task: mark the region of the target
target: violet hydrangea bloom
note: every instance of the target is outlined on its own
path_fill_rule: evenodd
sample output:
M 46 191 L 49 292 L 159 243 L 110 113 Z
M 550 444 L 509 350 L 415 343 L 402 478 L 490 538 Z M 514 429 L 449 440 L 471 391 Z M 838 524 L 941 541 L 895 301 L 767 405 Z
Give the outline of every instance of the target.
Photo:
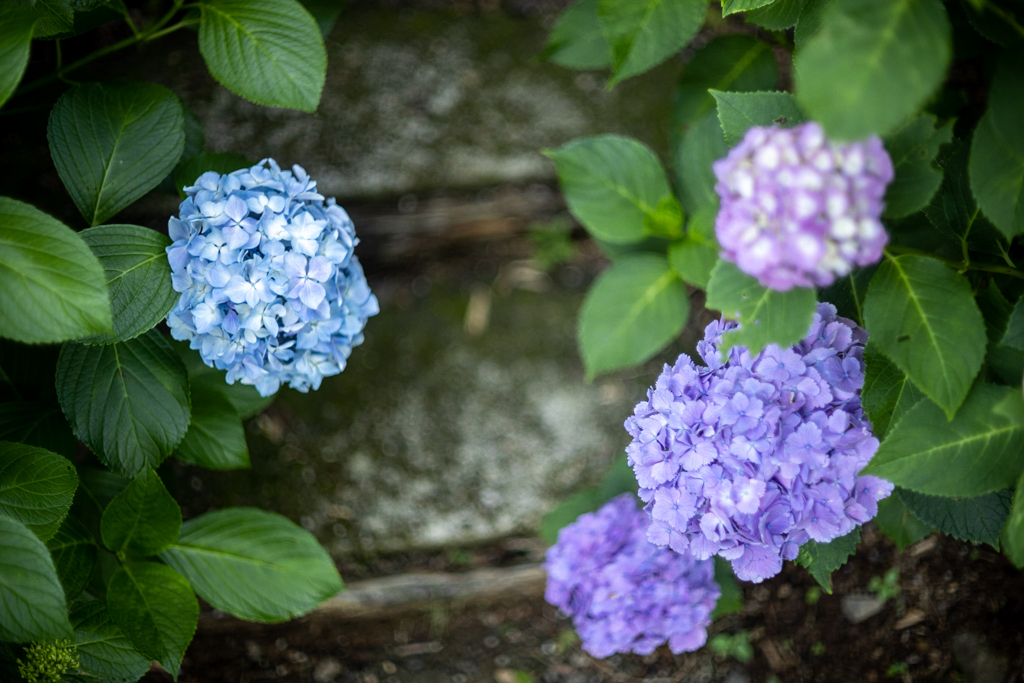
M 646 538 L 647 519 L 631 494 L 623 494 L 608 502 L 596 512 L 582 515 L 572 524 L 560 530 L 557 543 L 547 550 L 545 566 L 548 576 L 545 599 L 571 617 L 584 649 L 595 657 L 607 657 L 617 652 L 648 654 L 667 641 L 674 654 L 696 650 L 706 642 L 710 616 L 720 595 L 719 585 L 714 581 L 714 566 L 712 560 L 697 560 L 687 553 L 681 554 L 654 546 Z
M 736 323 L 711 322 L 696 349 L 707 365 L 698 366 L 685 354 L 663 372 L 624 426 L 633 439 L 627 450 L 650 520 L 647 537 L 655 544 L 704 559 L 716 554 L 730 561 L 738 578 L 757 583 L 780 572 L 784 559 L 795 560 L 800 546 L 809 540 L 825 543 L 848 533 L 877 514 L 877 503 L 893 491 L 892 483 L 870 476 L 857 476 L 879 447 L 859 402 L 865 374 L 862 355 L 867 333 L 851 321 L 837 316 L 832 304 L 820 303 L 806 339 L 787 350 L 771 344 L 755 356 L 745 347 L 734 345 L 724 357 L 719 349 L 721 335 Z
M 362 331 L 368 318 L 379 312 L 378 302 L 370 290 L 353 248 L 358 244 L 352 220 L 333 198 L 326 199 L 316 191 L 316 184 L 299 165 L 283 172 L 273 159 L 265 159 L 255 166 L 223 175 L 212 171 L 202 174 L 193 186 L 184 188 L 188 197 L 180 205 L 179 216 L 169 219 L 169 235 L 173 242 L 166 250 L 172 270 L 172 285 L 182 296 L 166 319 L 174 339 L 188 340 L 207 365 L 227 371 L 226 380 L 255 386 L 261 395 L 269 396 L 285 383 L 300 391 L 319 388 L 322 378 L 342 372 L 353 347 L 363 342 Z
M 840 143 L 829 141 L 819 123 L 811 122 L 791 128 L 751 127 L 741 142 L 713 166 L 717 181 L 716 190 L 722 201 L 716 221 L 716 236 L 722 248 L 722 256 L 772 290 L 786 291 L 793 287 L 826 286 L 850 272 L 855 265 L 863 266 L 878 262 L 889 237 L 879 219 L 887 186 L 893 178 L 893 165 L 877 135 L 860 142 Z

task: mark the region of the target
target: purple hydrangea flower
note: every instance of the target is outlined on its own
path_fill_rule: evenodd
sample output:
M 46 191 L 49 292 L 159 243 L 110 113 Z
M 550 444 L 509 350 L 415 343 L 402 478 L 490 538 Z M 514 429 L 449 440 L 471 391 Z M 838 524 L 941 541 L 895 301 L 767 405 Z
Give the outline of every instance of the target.
M 545 566 L 548 576 L 545 598 L 571 617 L 584 649 L 595 657 L 607 657 L 617 652 L 648 654 L 667 641 L 674 654 L 696 650 L 706 642 L 710 616 L 721 593 L 715 580 L 712 560 L 698 560 L 688 553 L 683 554 L 657 548 L 646 539 L 647 518 L 631 494 L 623 494 L 608 502 L 596 512 L 581 515 L 574 523 L 560 530 L 557 543 L 547 551 Z
M 855 265 L 864 266 L 878 261 L 889 238 L 879 218 L 884 208 L 883 197 L 893 177 L 893 164 L 877 135 L 860 142 L 839 143 L 828 140 L 818 122 L 810 122 L 791 128 L 751 127 L 741 142 L 713 166 L 717 181 L 716 190 L 722 201 L 716 221 L 716 236 L 722 248 L 722 257 L 737 264 L 740 269 L 757 278 L 763 286 L 783 292 L 793 287 L 826 286 L 850 272 Z
M 868 333 L 851 321 L 837 316 L 834 305 L 821 303 L 805 340 L 786 350 L 771 344 L 755 357 L 743 346 L 733 346 L 723 359 L 719 346 L 722 334 L 737 325 L 731 322 L 711 322 L 696 349 L 707 365 L 699 366 L 683 353 L 672 367 L 667 366 L 624 426 L 633 439 L 627 450 L 649 518 L 648 537 L 654 544 L 705 559 L 717 554 L 731 562 L 737 577 L 757 583 L 780 572 L 783 560 L 796 558 L 800 545 L 812 539 L 824 543 L 846 534 L 877 515 L 877 502 L 891 494 L 893 484 L 871 476 L 857 476 L 879 447 L 859 401 L 865 373 L 862 355 Z
M 166 250 L 172 270 L 172 285 L 181 295 L 177 305 L 166 319 L 174 339 L 190 341 L 191 348 L 199 350 L 205 364 L 227 371 L 226 381 L 254 385 L 261 395 L 269 396 L 285 383 L 300 391 L 319 388 L 322 378 L 342 372 L 353 347 L 363 342 L 362 331 L 368 318 L 379 312 L 378 302 L 371 292 L 353 248 L 358 244 L 352 220 L 333 198 L 325 200 L 304 170 L 297 165 L 283 172 L 272 158 L 225 175 L 210 171 L 201 175 L 193 186 L 184 188 L 187 195 L 178 215 L 169 219 L 169 235 L 173 242 Z

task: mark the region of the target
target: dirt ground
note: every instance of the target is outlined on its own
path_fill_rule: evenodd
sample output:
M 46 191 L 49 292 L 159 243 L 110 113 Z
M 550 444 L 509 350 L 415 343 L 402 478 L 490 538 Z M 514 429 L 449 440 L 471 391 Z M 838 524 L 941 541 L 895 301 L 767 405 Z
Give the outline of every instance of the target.
M 835 594 L 816 597 L 816 582 L 801 568 L 788 563 L 781 575 L 760 585 L 744 584 L 745 609 L 716 621 L 711 634 L 747 632 L 754 656 L 746 663 L 712 653 L 709 647 L 677 657 L 663 647 L 650 656 L 616 656 L 600 662 L 582 652 L 568 622 L 536 594 L 462 604 L 439 604 L 409 612 L 352 620 L 305 618 L 284 625 L 263 626 L 226 619 L 204 619 L 185 660 L 179 681 L 186 683 L 244 683 L 269 680 L 362 683 L 550 683 L 712 681 L 728 683 L 864 681 L 963 681 L 1015 683 L 1024 680 L 1024 576 L 993 549 L 935 535 L 901 553 L 869 524 L 855 558 L 833 576 Z M 889 600 L 879 613 L 856 626 L 843 616 L 843 597 L 869 594 L 868 583 L 894 567 L 900 571 L 899 595 Z M 385 560 L 380 570 L 395 566 L 438 569 L 437 557 L 411 562 Z M 482 553 L 491 562 L 516 561 L 492 549 Z M 144 681 L 155 683 L 170 680 L 164 673 L 150 673 Z

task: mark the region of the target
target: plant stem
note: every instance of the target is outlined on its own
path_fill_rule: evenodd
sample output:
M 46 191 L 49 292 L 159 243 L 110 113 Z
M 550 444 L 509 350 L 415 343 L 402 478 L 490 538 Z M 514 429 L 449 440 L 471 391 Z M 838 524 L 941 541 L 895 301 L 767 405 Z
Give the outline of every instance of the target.
M 1008 12 L 991 1 L 984 4 L 985 8 L 991 11 L 1012 27 L 1016 32 L 1022 36 L 1024 36 L 1024 26 L 1017 22 L 1015 15 Z
M 971 270 L 996 273 L 1024 279 L 1024 271 L 1011 267 L 996 265 L 959 262 L 951 259 L 947 259 L 930 252 L 915 248 L 895 245 L 891 245 L 886 250 L 886 254 L 890 259 L 899 254 L 920 255 L 935 259 L 955 269 L 961 273 Z

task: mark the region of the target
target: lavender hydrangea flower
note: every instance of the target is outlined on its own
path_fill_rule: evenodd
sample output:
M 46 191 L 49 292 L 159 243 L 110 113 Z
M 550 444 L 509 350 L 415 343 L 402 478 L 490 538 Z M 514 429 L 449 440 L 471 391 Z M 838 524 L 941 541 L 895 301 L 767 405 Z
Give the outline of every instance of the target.
M 713 166 L 717 181 L 716 190 L 722 201 L 716 221 L 716 236 L 722 248 L 722 256 L 772 290 L 786 291 L 795 286 L 826 286 L 850 272 L 855 265 L 864 266 L 878 261 L 889 238 L 879 219 L 884 207 L 883 198 L 893 175 L 893 164 L 877 135 L 860 142 L 836 143 L 827 139 L 819 123 L 811 122 L 788 129 L 773 127 L 751 127 L 741 142 Z
M 647 519 L 631 494 L 623 494 L 608 502 L 596 512 L 581 515 L 574 523 L 560 530 L 557 543 L 547 551 L 545 566 L 548 573 L 546 600 L 571 616 L 584 649 L 595 657 L 607 657 L 617 652 L 648 654 L 667 641 L 674 654 L 696 650 L 706 642 L 710 616 L 721 593 L 714 579 L 714 562 L 654 547 L 646 538 Z
M 255 166 L 223 175 L 211 171 L 201 175 L 193 186 L 184 188 L 188 197 L 180 205 L 179 216 L 169 219 L 169 234 L 173 242 L 166 250 L 172 270 L 172 285 L 182 296 L 166 319 L 174 339 L 190 341 L 191 348 L 199 350 L 205 364 L 227 371 L 226 380 L 255 386 L 262 396 L 272 395 L 284 382 L 300 391 L 319 388 L 322 378 L 342 372 L 353 347 L 363 342 L 362 331 L 368 318 L 379 312 L 378 302 L 370 290 L 353 248 L 358 244 L 352 220 L 333 198 L 326 199 L 316 191 L 316 184 L 299 165 L 283 172 L 273 159 L 265 159 Z
M 877 515 L 877 502 L 891 494 L 893 484 L 871 476 L 857 476 L 879 447 L 859 401 L 864 379 L 863 349 L 868 333 L 851 321 L 837 316 L 834 305 L 821 303 L 805 340 L 786 350 L 772 344 L 755 356 L 742 346 L 733 346 L 724 357 L 719 349 L 721 335 L 737 325 L 731 322 L 711 322 L 696 349 L 707 365 L 699 366 L 683 353 L 672 367 L 667 366 L 624 426 L 633 439 L 627 450 L 650 521 L 647 536 L 654 544 L 705 559 L 717 554 L 731 562 L 737 577 L 757 583 L 780 572 L 783 560 L 796 558 L 800 545 L 812 539 L 823 544 L 846 534 Z

